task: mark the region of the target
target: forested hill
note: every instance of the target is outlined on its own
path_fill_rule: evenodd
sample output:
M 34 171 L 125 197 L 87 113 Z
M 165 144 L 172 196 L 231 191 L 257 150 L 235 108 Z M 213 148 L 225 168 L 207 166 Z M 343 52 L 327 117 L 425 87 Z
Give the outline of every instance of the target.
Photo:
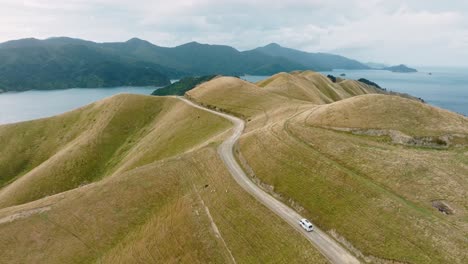
M 132 59 L 105 51 L 95 44 L 78 40 L 72 40 L 60 42 L 56 39 L 41 41 L 30 39 L 8 42 L 0 45 L 0 89 L 7 91 L 19 91 L 33 89 L 45 90 L 50 89 L 58 89 L 76 87 L 111 87 L 128 85 L 141 86 L 162 86 L 170 83 L 168 75 L 171 70 L 157 64 Z
M 283 47 L 275 43 L 270 44 L 256 49 L 254 50 L 268 55 L 275 56 L 280 56 L 296 62 L 301 64 L 305 66 L 309 69 L 317 71 L 329 71 L 335 69 L 370 69 L 370 67 L 360 62 L 341 56 L 333 54 L 323 53 L 314 53 L 306 52 L 289 48 Z
M 196 42 L 192 42 L 172 48 L 157 46 L 147 41 L 135 38 L 125 42 L 105 43 L 99 43 L 71 38 L 61 37 L 41 40 L 31 38 L 11 41 L 0 44 L 0 90 L 7 91 L 19 91 L 33 89 L 56 89 L 76 87 L 109 87 L 130 85 L 135 86 L 164 86 L 169 84 L 169 80 L 188 76 L 215 75 L 241 75 L 245 74 L 258 75 L 270 75 L 280 72 L 309 69 L 316 70 L 329 70 L 333 68 L 361 68 L 366 66 L 343 57 L 335 55 L 308 56 L 305 60 L 299 56 L 291 56 L 283 52 L 268 51 L 264 48 L 241 52 L 229 46 L 201 44 Z M 280 47 L 284 50 L 295 51 Z

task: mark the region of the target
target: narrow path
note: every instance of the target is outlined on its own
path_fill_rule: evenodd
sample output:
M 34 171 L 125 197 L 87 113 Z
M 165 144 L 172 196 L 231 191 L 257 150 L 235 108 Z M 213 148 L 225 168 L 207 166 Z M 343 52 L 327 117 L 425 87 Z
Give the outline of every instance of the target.
M 231 121 L 234 125 L 233 134 L 219 146 L 218 153 L 233 177 L 240 186 L 277 215 L 288 223 L 305 237 L 332 263 L 338 264 L 345 263 L 360 263 L 357 259 L 337 242 L 330 237 L 324 232 L 315 226 L 314 232 L 307 232 L 299 226 L 299 220 L 302 218 L 299 214 L 289 207 L 271 196 L 260 188 L 250 180 L 236 160 L 233 153 L 233 149 L 235 144 L 242 134 L 245 124 L 241 119 L 200 106 L 182 97 L 177 98 L 192 106 L 212 113 L 223 117 Z
M 232 253 L 224 239 L 221 234 L 210 212 L 208 207 L 205 205 L 204 200 L 203 200 L 194 184 L 192 182 L 193 189 L 196 193 L 197 197 L 201 203 L 205 211 L 205 212 L 209 219 L 210 220 L 212 229 L 218 239 L 220 239 L 229 255 L 230 259 L 231 259 L 232 263 L 237 264 L 237 263 Z

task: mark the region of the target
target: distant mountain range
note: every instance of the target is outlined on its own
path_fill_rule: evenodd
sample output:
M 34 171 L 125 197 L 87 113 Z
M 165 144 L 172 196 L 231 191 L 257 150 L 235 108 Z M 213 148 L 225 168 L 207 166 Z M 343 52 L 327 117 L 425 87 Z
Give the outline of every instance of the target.
M 365 63 L 365 65 L 373 69 L 381 69 L 387 67 L 389 67 L 389 65 L 382 63 L 372 62 L 369 62 Z
M 273 43 L 266 46 L 254 49 L 254 50 L 271 56 L 280 57 L 286 58 L 290 60 L 298 63 L 304 66 L 308 69 L 316 71 L 330 71 L 334 69 L 370 69 L 370 67 L 366 65 L 355 60 L 349 59 L 345 57 L 337 55 L 324 53 L 311 53 L 293 49 L 283 47 L 275 43 Z
M 125 42 L 107 43 L 99 43 L 78 39 L 62 37 L 40 40 L 31 38 L 11 41 L 0 44 L 0 91 L 19 91 L 33 89 L 55 89 L 75 87 L 153 86 L 163 86 L 169 84 L 169 79 L 176 79 L 187 76 L 195 76 L 215 74 L 224 75 L 270 75 L 280 72 L 309 69 L 317 71 L 323 71 L 335 69 L 369 69 L 370 67 L 359 62 L 342 56 L 323 53 L 310 53 L 283 47 L 277 44 L 273 44 L 247 51 L 239 51 L 229 46 L 201 44 L 196 42 L 192 42 L 172 48 L 157 46 L 147 41 L 135 38 L 129 40 Z

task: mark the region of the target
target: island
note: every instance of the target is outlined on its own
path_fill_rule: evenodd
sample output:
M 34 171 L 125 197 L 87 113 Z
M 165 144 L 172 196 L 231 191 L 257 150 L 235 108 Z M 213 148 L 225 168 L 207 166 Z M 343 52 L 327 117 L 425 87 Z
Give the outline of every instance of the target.
M 399 64 L 401 65 L 386 67 L 382 68 L 382 70 L 387 70 L 392 72 L 401 73 L 410 73 L 417 72 L 417 70 L 413 68 L 407 67 L 407 66 L 403 64 Z

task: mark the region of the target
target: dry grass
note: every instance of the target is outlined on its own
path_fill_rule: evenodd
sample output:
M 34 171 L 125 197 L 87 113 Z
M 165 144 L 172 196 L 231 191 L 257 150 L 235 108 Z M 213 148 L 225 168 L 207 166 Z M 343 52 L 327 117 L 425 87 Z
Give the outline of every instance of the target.
M 230 125 L 228 121 L 200 110 L 194 110 L 176 98 L 130 95 L 119 95 L 57 117 L 0 127 L 0 133 L 5 142 L 6 147 L 0 150 L 0 177 L 5 183 L 12 182 L 0 190 L 0 208 L 32 201 L 43 197 L 75 188 L 81 185 L 96 181 L 118 171 L 123 171 L 179 154 L 207 141 L 211 137 L 225 130 Z
M 286 73 L 279 73 L 266 80 L 258 82 L 257 85 L 272 93 L 287 97 L 310 102 L 314 104 L 327 104 L 354 96 L 372 93 L 383 93 L 383 91 L 359 82 L 351 80 L 347 80 L 335 83 L 323 75 L 312 71 L 298 71 L 300 72 Z
M 203 207 L 201 199 L 209 209 L 222 237 L 237 263 L 280 263 L 303 262 L 326 263 L 320 254 L 299 234 L 242 190 L 231 177 L 218 157 L 215 148 L 212 146 L 174 158 L 157 162 L 110 177 L 93 184 L 17 207 L 12 207 L 0 210 L 0 218 L 16 212 L 42 206 L 47 204 L 52 210 L 0 225 L 0 247 L 2 251 L 0 262 L 6 263 L 148 263 L 230 263 L 230 258 L 225 246 L 213 230 Z
M 468 134 L 468 118 L 455 113 L 412 100 L 396 96 L 380 95 L 363 95 L 319 107 L 316 111 L 312 112 L 306 121 L 309 125 L 320 126 L 371 129 L 391 129 L 400 131 L 410 135 L 419 136 L 423 136 L 440 135 L 450 133 L 455 133 Z
M 202 102 L 207 105 L 216 107 L 224 111 L 236 114 L 241 117 L 246 118 L 261 114 L 265 114 L 268 110 L 272 109 L 275 105 L 283 102 L 289 98 L 276 95 L 263 90 L 253 84 L 237 78 L 231 77 L 220 77 L 205 83 L 188 92 L 187 91 L 187 96 L 198 102 Z
M 303 213 L 324 229 L 337 232 L 365 255 L 381 261 L 395 261 L 413 263 L 465 263 L 468 258 L 466 238 L 468 231 L 467 198 L 468 152 L 467 145 L 442 149 L 403 146 L 394 144 L 387 136 L 366 136 L 332 130 L 326 127 L 394 130 L 419 137 L 453 134 L 468 137 L 468 120 L 460 115 L 411 100 L 389 95 L 361 95 L 329 104 L 316 105 L 287 100 L 275 102 L 275 107 L 265 107 L 265 113 L 249 116 L 253 121 L 260 116 L 268 116 L 265 122 L 250 122 L 240 142 L 242 153 L 258 179 L 269 186 L 287 202 L 293 202 L 297 208 L 303 208 Z M 294 91 L 279 95 L 284 97 L 297 91 L 297 78 L 292 77 L 302 74 L 316 83 L 299 87 L 313 89 L 318 85 L 321 93 L 330 86 L 327 80 L 312 73 L 296 72 L 288 75 L 283 74 L 259 84 L 265 92 L 274 93 L 267 88 Z M 248 106 L 254 109 L 256 101 L 268 104 L 251 93 L 248 99 L 226 90 L 223 94 L 223 102 L 232 99 L 237 105 L 232 111 Z M 431 205 L 433 200 L 442 200 L 454 210 L 454 215 L 444 215 Z M 361 88 L 351 81 L 342 81 L 338 84 L 349 94 L 359 94 Z M 208 97 L 211 106 L 218 106 L 217 97 L 206 92 L 202 97 L 198 97 L 203 104 Z M 287 78 L 280 82 L 275 78 Z
M 269 185 L 287 201 L 291 199 L 304 208 L 305 214 L 326 230 L 335 230 L 366 255 L 384 259 L 413 263 L 463 263 L 468 258 L 466 240 L 466 236 L 468 232 L 466 202 L 468 183 L 466 177 L 468 170 L 467 148 L 452 148 L 445 150 L 437 150 L 405 147 L 392 145 L 386 138 L 361 136 L 308 126 L 309 111 L 291 120 L 286 120 L 249 133 L 241 139 L 241 151 L 258 178 Z M 457 215 L 445 216 L 433 208 L 430 202 L 435 199 L 445 199 L 457 211 Z M 309 112 L 317 112 L 316 108 Z
M 6 161 L 13 158 L 5 156 L 23 157 L 26 167 L 12 166 L 14 173 L 11 182 L 0 191 L 4 208 L 0 210 L 0 263 L 231 263 L 233 257 L 237 263 L 282 263 L 299 262 L 326 263 L 325 259 L 304 238 L 239 187 L 226 170 L 216 151 L 217 144 L 232 124 L 217 116 L 188 106 L 177 99 L 127 95 L 121 95 L 57 117 L 14 125 L 0 127 L 1 134 L 10 137 L 10 145 L 2 154 L 3 166 L 7 167 Z M 37 125 L 43 129 L 53 128 L 52 135 L 69 132 L 72 136 L 58 144 L 51 138 L 38 135 L 43 140 L 37 140 L 32 133 L 24 144 L 16 135 Z M 32 142 L 30 156 L 14 152 L 14 146 L 28 150 L 26 142 Z M 41 150 L 42 160 L 37 160 L 34 149 Z M 83 163 L 74 163 L 79 158 L 83 159 Z M 109 149 L 109 158 L 103 153 Z M 100 154 L 93 157 L 92 151 Z M 77 183 L 69 184 L 75 178 Z M 94 181 L 84 186 L 88 180 Z M 206 214 L 211 211 L 211 218 Z
M 230 176 L 216 154 L 214 142 L 231 126 L 228 122 L 205 112 L 193 109 L 172 98 L 153 98 L 124 96 L 115 98 L 54 118 L 0 127 L 0 141 L 6 145 L 0 158 L 1 183 L 7 186 L 0 190 L 0 204 L 11 206 L 0 210 L 0 263 L 86 263 L 93 262 L 120 263 L 163 262 L 232 263 L 231 253 L 237 263 L 320 263 L 325 261 L 308 242 L 243 191 Z M 397 130 L 413 136 L 443 135 L 453 133 L 468 136 L 468 123 L 465 117 L 413 101 L 387 95 L 363 95 L 341 100 L 347 96 L 373 92 L 349 80 L 331 85 L 327 78 L 311 72 L 296 72 L 288 75 L 278 75 L 284 80 L 270 79 L 262 84 L 263 88 L 235 78 L 223 77 L 210 81 L 189 92 L 188 96 L 209 107 L 236 114 L 247 120 L 247 129 L 240 142 L 240 150 L 258 179 L 269 186 L 287 202 L 294 203 L 295 207 L 325 230 L 339 234 L 365 255 L 377 260 L 413 263 L 467 263 L 468 210 L 467 197 L 468 152 L 467 145 L 442 149 L 411 147 L 393 144 L 387 136 L 368 136 L 336 131 L 326 127 Z M 444 215 L 431 205 L 433 200 L 442 201 L 453 210 L 453 215 Z M 316 105 L 311 98 L 320 98 L 338 102 Z M 95 182 L 76 189 L 87 180 Z M 95 149 L 103 153 L 93 156 Z
M 285 112 L 290 112 L 293 107 L 302 107 L 311 104 L 308 102 L 302 101 L 272 93 L 253 84 L 234 77 L 221 77 L 205 83 L 188 92 L 186 96 L 192 100 L 208 107 L 214 109 L 232 114 L 244 119 L 249 125 L 247 131 L 263 126 L 276 120 L 281 120 Z

